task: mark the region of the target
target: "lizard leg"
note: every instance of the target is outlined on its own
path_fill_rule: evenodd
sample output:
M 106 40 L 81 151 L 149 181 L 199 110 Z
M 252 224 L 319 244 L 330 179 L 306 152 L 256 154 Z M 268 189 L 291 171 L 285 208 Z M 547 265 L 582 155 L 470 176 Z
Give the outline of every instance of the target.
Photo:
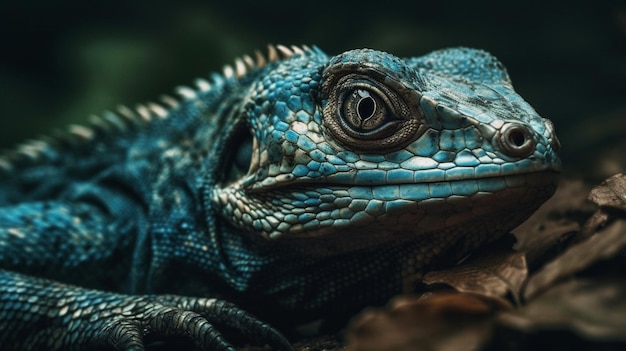
M 157 340 L 167 340 L 173 337 L 189 338 L 201 351 L 235 350 L 220 334 L 218 327 L 234 329 L 255 343 L 269 345 L 276 350 L 293 350 L 286 338 L 273 328 L 233 305 L 222 300 L 165 295 L 125 295 L 81 288 L 0 270 L 0 328 L 4 330 L 0 335 L 0 342 L 6 350 L 35 350 L 40 349 L 63 350 L 104 349 L 112 346 L 118 350 L 131 351 L 144 350 L 144 339 Z
M 241 335 L 259 343 L 268 344 L 276 349 L 289 350 L 290 346 L 283 336 L 269 326 L 232 305 L 214 299 L 150 295 L 127 295 L 66 285 L 58 281 L 118 292 L 124 285 L 131 264 L 123 258 L 131 255 L 134 222 L 120 214 L 125 201 L 115 202 L 111 209 L 86 203 L 74 203 L 54 201 L 42 201 L 0 208 L 0 307 L 0 344 L 4 350 L 32 350 L 47 349 L 56 350 L 109 349 L 113 346 L 119 350 L 144 350 L 144 340 L 165 340 L 170 338 L 185 337 L 194 342 L 200 350 L 232 350 L 231 346 L 221 335 L 217 328 L 235 329 Z

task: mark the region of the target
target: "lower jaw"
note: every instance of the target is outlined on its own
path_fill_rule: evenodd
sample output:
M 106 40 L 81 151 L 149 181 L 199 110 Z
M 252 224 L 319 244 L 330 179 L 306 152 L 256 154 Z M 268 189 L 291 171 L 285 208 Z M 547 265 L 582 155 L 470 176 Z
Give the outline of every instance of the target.
M 328 186 L 325 190 L 346 193 L 348 201 L 342 205 L 319 207 L 318 219 L 296 225 L 290 229 L 286 236 L 291 237 L 302 237 L 323 236 L 337 232 L 342 233 L 358 228 L 368 231 L 375 227 L 381 232 L 396 231 L 401 228 L 405 231 L 420 233 L 437 230 L 505 212 L 526 212 L 527 208 L 533 211 L 537 208 L 555 192 L 558 181 L 558 172 L 536 172 L 506 176 L 442 182 L 407 184 L 395 184 L 375 186 Z

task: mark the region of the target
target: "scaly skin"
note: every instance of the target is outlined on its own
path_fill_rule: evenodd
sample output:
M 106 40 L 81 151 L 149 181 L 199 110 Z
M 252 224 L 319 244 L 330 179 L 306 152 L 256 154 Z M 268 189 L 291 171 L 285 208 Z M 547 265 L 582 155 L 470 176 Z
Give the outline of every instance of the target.
M 237 329 L 247 340 L 281 349 L 291 348 L 281 333 L 239 309 L 243 308 L 282 326 L 352 312 L 368 305 L 382 303 L 401 291 L 404 277 L 454 262 L 471 250 L 497 238 L 523 221 L 554 192 L 559 167 L 558 142 L 549 121 L 541 117 L 514 91 L 503 65 L 483 51 L 462 48 L 442 50 L 420 57 L 404 59 L 373 50 L 354 50 L 329 58 L 318 49 L 275 47 L 254 60 L 245 56 L 208 81 L 199 79 L 196 89 L 178 88 L 182 99 L 163 97 L 165 107 L 153 103 L 106 113 L 87 127 L 71 126 L 63 136 L 25 143 L 0 159 L 0 283 L 0 342 L 5 350 L 106 348 L 109 344 L 121 350 L 142 350 L 145 336 L 151 341 L 186 336 L 201 350 L 232 349 L 215 328 Z

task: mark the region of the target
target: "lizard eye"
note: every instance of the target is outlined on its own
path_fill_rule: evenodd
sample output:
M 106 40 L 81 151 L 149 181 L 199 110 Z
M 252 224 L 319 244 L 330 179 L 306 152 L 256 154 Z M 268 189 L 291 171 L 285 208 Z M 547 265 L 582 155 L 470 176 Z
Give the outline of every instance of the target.
M 328 92 L 328 100 L 324 110 L 324 118 L 325 124 L 332 135 L 340 142 L 359 150 L 375 150 L 386 151 L 390 148 L 400 148 L 413 140 L 420 125 L 420 119 L 416 109 L 410 107 L 405 98 L 392 88 L 361 74 L 347 74 L 337 80 L 333 87 Z

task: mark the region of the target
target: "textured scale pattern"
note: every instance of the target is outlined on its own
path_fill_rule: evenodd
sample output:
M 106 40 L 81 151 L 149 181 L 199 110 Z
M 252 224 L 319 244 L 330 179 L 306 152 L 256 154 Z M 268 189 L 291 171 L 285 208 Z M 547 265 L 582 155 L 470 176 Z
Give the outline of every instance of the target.
M 231 341 L 269 344 L 273 349 L 290 349 L 289 342 L 276 330 L 243 310 L 286 330 L 298 323 L 349 316 L 366 305 L 381 304 L 402 291 L 405 278 L 432 268 L 453 264 L 472 250 L 503 235 L 523 221 L 554 192 L 560 167 L 558 144 L 551 122 L 539 116 L 513 89 L 503 65 L 487 52 L 465 48 L 444 49 L 419 57 L 403 59 L 384 52 L 361 48 L 330 57 L 317 48 L 277 46 L 240 59 L 207 79 L 197 79 L 195 87 L 178 87 L 179 98 L 163 96 L 160 103 L 148 103 L 92 117 L 88 126 L 73 125 L 57 135 L 27 142 L 0 156 L 0 344 L 8 350 L 116 348 L 122 350 L 140 350 L 151 340 L 185 339 L 202 350 L 232 350 Z M 226 340 L 219 330 L 236 331 L 241 340 Z

